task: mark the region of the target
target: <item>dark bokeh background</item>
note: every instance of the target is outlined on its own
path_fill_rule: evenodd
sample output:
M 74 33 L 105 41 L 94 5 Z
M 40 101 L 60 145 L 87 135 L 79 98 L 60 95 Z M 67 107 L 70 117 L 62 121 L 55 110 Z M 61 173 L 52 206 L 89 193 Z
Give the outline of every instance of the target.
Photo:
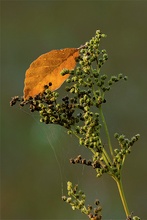
M 115 131 L 125 133 L 129 138 L 136 133 L 140 133 L 142 138 L 134 145 L 132 153 L 128 157 L 123 172 L 123 181 L 127 199 L 129 204 L 130 210 L 144 219 L 147 219 L 147 158 L 147 148 L 146 144 L 147 130 L 147 92 L 146 88 L 147 82 L 147 64 L 146 60 L 147 36 L 147 1 L 87 1 L 1 1 L 1 92 L 1 135 L 2 139 L 1 144 L 1 219 L 88 219 L 78 211 L 72 211 L 70 206 L 61 201 L 62 188 L 66 194 L 65 185 L 68 180 L 78 183 L 80 188 L 84 190 L 87 195 L 87 204 L 92 203 L 95 198 L 99 198 L 103 208 L 103 219 L 126 219 L 123 210 L 115 184 L 107 175 L 100 179 L 96 179 L 94 171 L 80 166 L 74 166 L 69 164 L 69 158 L 82 154 L 88 158 L 91 157 L 84 148 L 78 146 L 77 140 L 72 137 L 66 135 L 66 131 L 60 127 L 51 125 L 45 126 L 39 123 L 39 119 L 37 115 L 31 115 L 27 108 L 21 109 L 17 106 L 10 108 L 9 103 L 12 96 L 18 95 L 22 95 L 25 72 L 31 62 L 40 55 L 53 49 L 58 49 L 68 47 L 78 47 L 94 36 L 96 29 L 102 29 L 100 30 L 109 36 L 102 41 L 101 47 L 106 49 L 109 55 L 109 59 L 102 71 L 105 73 L 115 74 L 122 72 L 130 77 L 127 82 L 121 82 L 113 88 L 111 92 L 107 97 L 107 104 L 104 110 L 110 131 L 112 136 Z M 64 93 L 64 89 L 62 87 L 59 92 Z M 58 160 L 57 162 L 55 155 L 55 150 Z M 64 184 L 63 188 L 60 183 Z M 116 148 L 116 142 L 114 144 Z

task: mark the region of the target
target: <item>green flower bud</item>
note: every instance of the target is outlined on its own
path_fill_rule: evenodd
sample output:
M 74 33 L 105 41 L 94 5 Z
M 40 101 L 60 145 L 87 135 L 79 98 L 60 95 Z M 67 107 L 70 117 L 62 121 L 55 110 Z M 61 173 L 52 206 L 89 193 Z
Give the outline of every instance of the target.
M 72 132 L 73 131 L 69 130 L 68 129 L 67 134 L 71 135 L 69 134 L 72 134 Z
M 68 197 L 66 201 L 67 203 L 71 203 L 72 199 L 71 197 Z
M 69 70 L 64 68 L 64 69 L 59 73 L 63 76 L 67 74 L 69 74 Z
M 70 89 L 70 93 L 74 93 L 75 92 L 75 88 L 74 87 Z
M 107 75 L 105 74 L 101 76 L 101 80 L 105 80 L 107 77 Z
M 67 80 L 66 78 L 66 83 L 71 83 L 71 79 L 69 77 Z
M 85 144 L 84 143 L 84 142 L 83 138 L 80 138 L 79 143 L 81 145 Z
M 67 189 L 68 191 L 72 189 L 72 184 L 69 180 L 67 183 Z
M 115 133 L 114 136 L 117 140 L 119 138 L 119 134 L 117 133 Z
M 140 217 L 136 216 L 135 217 L 134 215 L 133 220 L 141 220 Z
M 67 201 L 67 197 L 66 196 L 62 196 L 62 200 L 65 201 Z

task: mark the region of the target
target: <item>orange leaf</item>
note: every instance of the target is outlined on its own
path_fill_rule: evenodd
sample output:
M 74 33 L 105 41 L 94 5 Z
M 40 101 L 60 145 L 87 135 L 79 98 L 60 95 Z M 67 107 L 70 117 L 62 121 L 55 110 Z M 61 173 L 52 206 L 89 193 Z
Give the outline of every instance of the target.
M 44 91 L 44 86 L 49 84 L 51 81 L 52 85 L 49 87 L 51 91 L 58 89 L 69 76 L 69 74 L 67 74 L 63 76 L 60 74 L 63 69 L 67 69 L 71 70 L 75 68 L 76 63 L 75 58 L 79 56 L 79 49 L 75 48 L 64 48 L 66 49 L 57 50 L 53 50 L 40 56 L 34 61 L 33 61 L 28 69 L 27 69 L 25 77 L 24 88 L 24 100 L 26 100 L 30 97 L 33 97 Z

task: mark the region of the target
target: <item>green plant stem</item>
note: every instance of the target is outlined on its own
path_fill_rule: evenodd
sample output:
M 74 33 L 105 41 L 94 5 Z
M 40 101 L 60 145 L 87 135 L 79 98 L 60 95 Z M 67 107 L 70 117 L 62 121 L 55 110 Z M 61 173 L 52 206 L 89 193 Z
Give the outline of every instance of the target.
M 111 157 L 114 157 L 113 152 L 113 151 L 112 147 L 109 133 L 107 125 L 105 119 L 102 109 L 101 105 L 99 108 L 100 112 L 100 114 L 105 130 L 108 141 L 108 143 L 111 155 L 113 156 Z
M 126 217 L 128 217 L 130 213 L 128 207 L 126 200 L 125 195 L 123 190 L 122 181 L 117 179 L 117 181 L 115 178 L 115 182 L 116 181 L 120 196 L 124 209 L 125 213 L 126 213 Z
M 129 215 L 129 211 L 125 196 L 123 189 L 122 183 L 120 179 L 118 179 L 115 177 L 113 177 L 117 184 L 118 189 L 121 200 L 125 211 L 127 218 Z M 111 155 L 113 156 L 111 157 L 114 157 L 113 152 L 113 151 L 112 147 L 109 133 L 107 125 L 105 119 L 102 109 L 101 105 L 99 109 L 100 110 L 100 114 L 105 130 L 108 141 L 108 143 Z
M 111 162 L 111 161 L 106 151 L 105 150 L 104 148 L 103 150 L 103 155 L 105 163 L 109 166 L 110 166 Z

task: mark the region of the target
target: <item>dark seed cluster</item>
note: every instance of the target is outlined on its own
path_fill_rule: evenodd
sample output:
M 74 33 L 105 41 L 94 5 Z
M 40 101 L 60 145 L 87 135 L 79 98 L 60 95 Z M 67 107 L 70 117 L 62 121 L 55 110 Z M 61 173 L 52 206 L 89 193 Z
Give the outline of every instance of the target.
M 95 169 L 97 173 L 97 176 L 101 176 L 103 173 L 107 173 L 109 170 L 108 166 L 106 166 L 106 165 L 102 159 L 102 156 L 101 158 L 97 156 L 98 157 L 95 156 L 98 155 L 99 154 L 94 154 L 96 155 L 93 157 L 93 160 L 87 160 L 80 155 L 79 155 L 75 158 L 74 159 L 72 158 L 70 159 L 70 163 L 73 164 L 80 164 L 93 167 L 93 169 Z
M 10 101 L 10 106 L 12 106 L 16 104 L 18 102 L 20 102 L 20 100 L 19 96 L 15 96 L 11 98 L 13 99 Z

